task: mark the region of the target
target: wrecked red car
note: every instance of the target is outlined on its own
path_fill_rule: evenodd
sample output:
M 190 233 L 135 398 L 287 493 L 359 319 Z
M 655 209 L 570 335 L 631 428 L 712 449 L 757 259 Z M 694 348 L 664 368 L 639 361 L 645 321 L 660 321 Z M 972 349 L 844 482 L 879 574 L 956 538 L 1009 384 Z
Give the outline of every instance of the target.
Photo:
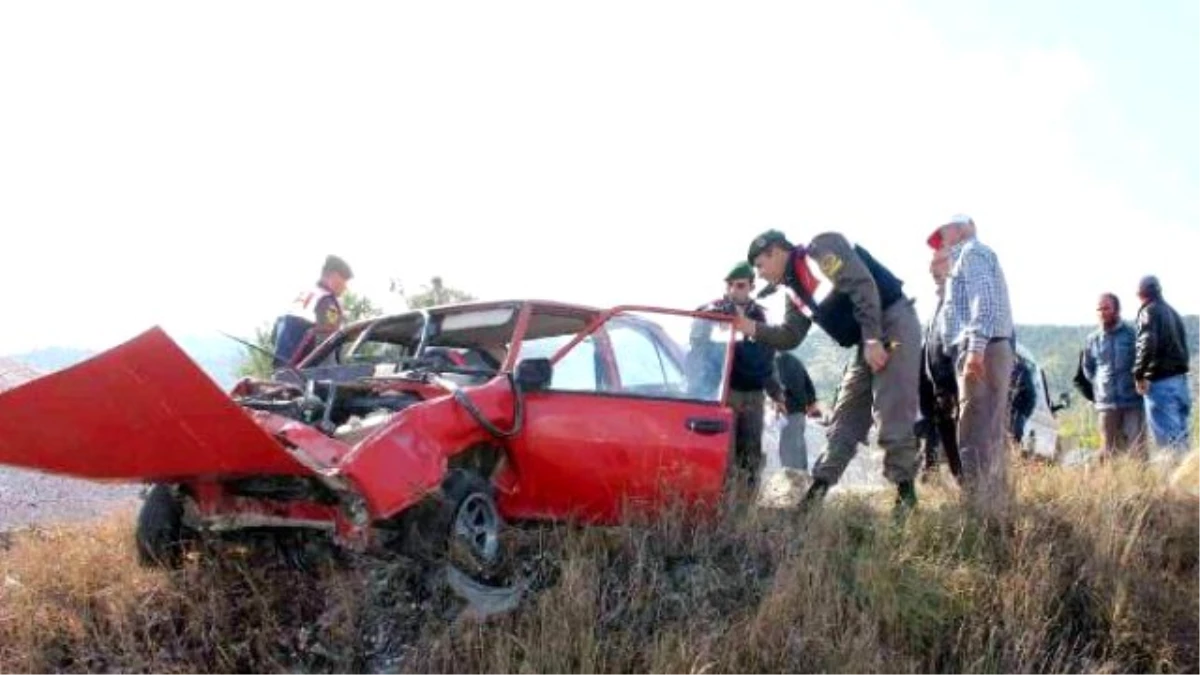
M 728 316 L 643 307 L 593 308 L 552 302 L 520 300 L 453 305 L 359 321 L 329 338 L 296 368 L 278 371 L 270 380 L 244 379 L 226 394 L 159 328 L 77 365 L 0 393 L 0 463 L 104 481 L 132 481 L 153 484 L 139 513 L 138 550 L 144 562 L 175 560 L 181 544 L 198 532 L 259 528 L 311 528 L 330 532 L 339 544 L 360 548 L 378 544 L 443 542 L 463 549 L 482 570 L 502 558 L 500 535 L 505 522 L 544 520 L 614 524 L 630 514 L 654 515 L 676 500 L 707 508 L 717 504 L 731 466 L 733 415 L 725 405 L 732 352 L 731 327 Z

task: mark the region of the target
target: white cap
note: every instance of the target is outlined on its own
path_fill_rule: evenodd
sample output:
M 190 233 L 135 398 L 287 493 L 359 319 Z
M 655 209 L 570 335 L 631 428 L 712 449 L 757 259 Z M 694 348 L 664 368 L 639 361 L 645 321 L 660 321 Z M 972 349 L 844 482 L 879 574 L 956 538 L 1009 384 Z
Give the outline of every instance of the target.
M 937 226 L 927 239 L 927 244 L 935 250 L 941 248 L 941 228 L 947 225 L 968 225 L 973 224 L 973 219 L 969 216 L 963 213 L 959 213 L 954 215 L 947 221 Z

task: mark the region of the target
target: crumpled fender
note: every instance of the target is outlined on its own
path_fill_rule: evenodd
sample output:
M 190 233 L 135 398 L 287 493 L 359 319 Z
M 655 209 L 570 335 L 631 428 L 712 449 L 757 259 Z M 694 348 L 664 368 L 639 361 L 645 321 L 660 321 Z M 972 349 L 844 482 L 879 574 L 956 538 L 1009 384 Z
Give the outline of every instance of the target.
M 492 438 L 454 397 L 447 395 L 402 410 L 376 432 L 364 439 L 341 460 L 338 474 L 349 479 L 366 501 L 369 512 L 374 519 L 389 518 L 419 501 L 427 494 L 440 488 L 448 469 L 448 459 L 455 453 Z M 464 390 L 483 416 L 497 426 L 507 428 L 512 425 L 515 397 L 511 382 L 505 377 L 497 377 L 483 385 Z
M 123 344 L 76 365 L 0 393 L 0 463 L 100 481 L 181 482 L 259 475 L 319 475 L 329 481 L 355 489 L 363 498 L 373 519 L 391 517 L 441 487 L 450 456 L 491 437 L 460 403 L 449 395 L 427 400 L 397 413 L 390 421 L 352 447 L 300 422 L 265 412 L 246 410 L 221 389 L 157 326 Z M 512 424 L 514 392 L 507 377 L 500 377 L 466 392 L 481 414 L 498 427 Z
M 0 464 L 104 481 L 161 482 L 261 474 L 293 475 L 309 473 L 183 352 L 164 331 L 156 327 L 127 342 L 83 362 L 0 393 Z

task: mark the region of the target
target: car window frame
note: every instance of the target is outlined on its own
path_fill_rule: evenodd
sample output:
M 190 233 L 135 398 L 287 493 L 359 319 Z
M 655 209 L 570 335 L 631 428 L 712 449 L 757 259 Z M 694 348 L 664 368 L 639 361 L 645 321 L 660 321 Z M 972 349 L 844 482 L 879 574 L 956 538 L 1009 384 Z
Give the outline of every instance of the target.
M 725 344 L 724 370 L 719 384 L 720 394 L 715 400 L 683 396 L 657 396 L 622 391 L 611 340 L 607 328 L 608 322 L 622 315 L 638 313 L 671 315 L 697 319 L 704 319 L 722 323 L 733 323 L 730 315 L 708 312 L 683 310 L 635 305 L 625 305 L 612 308 L 600 314 L 587 327 L 576 334 L 549 359 L 554 366 L 582 341 L 593 335 L 597 336 L 599 344 L 604 344 L 605 370 L 613 385 L 592 391 L 561 390 L 549 385 L 545 391 L 562 394 L 616 397 L 650 401 L 670 401 L 688 404 L 722 407 L 728 404 L 730 379 L 735 340 L 731 339 Z M 657 335 L 647 335 L 660 355 L 665 349 Z

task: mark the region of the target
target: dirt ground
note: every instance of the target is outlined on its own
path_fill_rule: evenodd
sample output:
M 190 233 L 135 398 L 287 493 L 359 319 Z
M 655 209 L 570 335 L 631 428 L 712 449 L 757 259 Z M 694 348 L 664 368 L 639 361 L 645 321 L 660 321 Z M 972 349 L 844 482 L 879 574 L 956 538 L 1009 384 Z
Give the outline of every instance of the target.
M 0 532 L 35 524 L 84 520 L 137 501 L 141 486 L 119 485 L 107 485 L 7 467 L 0 467 Z M 0 392 L 41 376 L 41 372 L 18 361 L 0 358 Z
M 86 520 L 138 502 L 141 485 L 106 485 L 83 480 L 77 480 L 16 469 L 0 468 L 0 531 L 15 529 L 31 525 Z

